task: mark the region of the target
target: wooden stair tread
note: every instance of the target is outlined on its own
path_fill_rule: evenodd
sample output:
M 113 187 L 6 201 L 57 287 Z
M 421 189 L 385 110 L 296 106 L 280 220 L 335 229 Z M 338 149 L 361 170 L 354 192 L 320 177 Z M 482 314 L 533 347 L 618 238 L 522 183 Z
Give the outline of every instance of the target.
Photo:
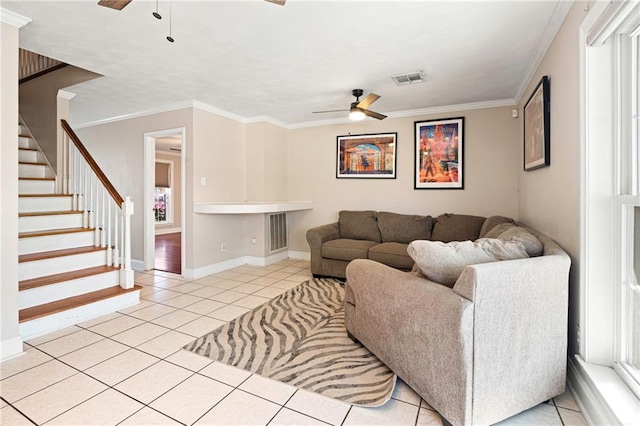
M 29 162 L 19 161 L 19 164 L 22 165 L 36 165 L 47 166 L 47 164 L 46 163 L 36 162 Z
M 56 179 L 52 177 L 50 178 L 44 177 L 46 178 L 38 177 L 20 177 L 17 179 L 22 180 L 29 180 L 48 181 L 53 181 Z
M 59 235 L 69 234 L 73 233 L 90 232 L 94 232 L 96 228 L 67 228 L 63 229 L 60 229 L 44 231 L 23 232 L 18 234 L 18 238 L 26 238 L 46 236 Z
M 53 258 L 74 255 L 81 254 L 90 253 L 98 251 L 105 251 L 106 247 L 85 246 L 87 247 L 81 247 L 43 252 L 20 255 L 18 258 L 19 263 L 34 261 Z
M 19 150 L 31 151 L 35 151 L 38 152 L 40 151 L 36 148 L 24 148 L 20 147 Z
M 131 292 L 141 290 L 143 286 L 137 285 L 130 289 L 123 289 L 119 286 L 116 286 L 72 297 L 57 301 L 20 310 L 19 313 L 19 322 L 24 322 L 45 316 L 53 314 L 74 308 L 110 298 Z
M 102 266 L 81 269 L 68 272 L 45 276 L 35 278 L 21 281 L 19 283 L 19 289 L 20 291 L 44 286 L 57 283 L 91 276 L 119 270 L 121 268 L 118 268 L 111 266 L 102 265 Z
M 20 134 L 17 136 L 31 139 L 31 136 L 24 134 Z
M 62 211 L 54 211 L 32 212 L 27 212 L 19 213 L 18 217 L 24 217 L 45 216 L 55 216 L 60 215 L 77 214 L 81 214 L 84 212 L 77 210 L 66 210 Z
M 41 197 L 73 197 L 73 195 L 69 194 L 20 194 L 17 196 L 22 197 L 30 198 Z

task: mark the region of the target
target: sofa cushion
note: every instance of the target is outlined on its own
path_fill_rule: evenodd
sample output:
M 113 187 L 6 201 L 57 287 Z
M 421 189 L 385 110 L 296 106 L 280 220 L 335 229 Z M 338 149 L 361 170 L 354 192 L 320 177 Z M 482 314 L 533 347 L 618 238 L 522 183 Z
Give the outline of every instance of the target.
M 463 215 L 446 213 L 437 217 L 433 229 L 431 240 L 445 242 L 458 241 L 473 240 L 478 239 L 482 226 L 487 218 L 468 215 Z
M 521 243 L 524 247 L 529 257 L 541 256 L 543 252 L 543 245 L 540 240 L 525 228 L 520 226 L 512 226 L 500 233 L 497 238 L 501 240 Z
M 386 242 L 373 246 L 369 251 L 369 259 L 379 262 L 398 269 L 410 270 L 414 264 L 413 259 L 408 255 L 407 250 L 408 244 L 396 242 Z
M 382 242 L 394 242 L 407 244 L 415 240 L 431 240 L 432 222 L 433 220 L 431 216 L 408 215 L 386 212 L 377 212 L 377 222 L 381 235 Z
M 364 240 L 342 239 L 337 239 L 324 242 L 321 250 L 323 258 L 348 261 L 356 259 L 364 259 L 368 258 L 369 249 L 379 243 Z
M 430 280 L 449 287 L 453 286 L 466 266 L 503 260 L 519 259 L 528 257 L 527 253 L 521 243 L 501 240 L 484 238 L 473 241 L 456 241 L 448 243 L 437 241 L 415 241 L 409 244 L 408 253 L 416 263 L 424 275 Z
M 339 219 L 340 239 L 366 240 L 376 242 L 382 242 L 377 223 L 377 215 L 375 211 L 339 211 Z
M 495 226 L 490 229 L 486 232 L 482 238 L 498 238 L 498 236 L 507 230 L 518 226 L 513 223 L 503 223 Z
M 485 220 L 482 226 L 479 234 L 479 238 L 485 238 L 487 233 L 495 227 L 502 224 L 507 223 L 513 223 L 513 219 L 508 217 L 500 216 L 491 216 Z

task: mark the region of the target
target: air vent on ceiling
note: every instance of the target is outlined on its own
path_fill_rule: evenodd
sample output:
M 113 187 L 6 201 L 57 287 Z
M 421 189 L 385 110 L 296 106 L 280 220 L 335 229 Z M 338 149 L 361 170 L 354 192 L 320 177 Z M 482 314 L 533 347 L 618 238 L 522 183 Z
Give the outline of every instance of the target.
M 426 81 L 424 74 L 421 70 L 417 72 L 408 73 L 392 76 L 392 78 L 396 83 L 398 85 L 404 85 L 411 84 L 422 83 Z

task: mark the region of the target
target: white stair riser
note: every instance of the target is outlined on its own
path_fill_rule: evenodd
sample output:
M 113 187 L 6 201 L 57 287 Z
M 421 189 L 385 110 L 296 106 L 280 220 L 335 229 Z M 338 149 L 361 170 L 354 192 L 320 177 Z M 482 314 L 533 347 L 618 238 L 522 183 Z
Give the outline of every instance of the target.
M 132 291 L 127 293 L 72 309 L 20 323 L 19 328 L 20 337 L 24 340 L 28 340 L 55 331 L 104 315 L 138 304 L 140 301 L 139 291 Z
M 55 181 L 24 180 L 19 180 L 18 193 L 21 194 L 55 194 Z
M 32 138 L 19 136 L 19 145 L 18 143 L 19 148 L 24 148 L 35 149 L 37 148 L 35 142 L 31 139 Z
M 19 169 L 18 171 L 19 177 L 38 177 L 42 178 L 47 177 L 53 177 L 53 173 L 52 173 L 47 165 L 31 164 L 19 164 Z
M 19 263 L 19 271 L 18 280 L 20 281 L 50 275 L 99 266 L 106 265 L 106 250 L 92 252 L 72 255 Z
M 19 154 L 18 161 L 21 162 L 46 162 L 44 156 L 40 151 L 22 150 L 23 149 L 19 150 Z
M 119 285 L 119 270 L 104 273 L 67 281 L 49 285 L 21 291 L 19 293 L 19 309 L 23 309 L 39 305 L 56 301 L 94 291 L 96 291 Z
M 85 232 L 77 232 L 66 234 L 62 234 L 34 237 L 27 237 L 19 238 L 18 247 L 18 253 L 19 255 L 43 252 L 89 246 L 94 245 L 94 231 L 89 229 Z
M 62 211 L 71 211 L 72 207 L 72 197 L 48 197 L 45 196 L 41 197 L 19 197 L 18 208 L 18 213 L 37 212 Z
M 20 124 L 18 124 L 18 134 L 25 134 L 26 132 L 26 130 L 24 126 Z
M 49 230 L 76 228 L 82 227 L 82 213 L 75 213 L 73 214 L 47 215 L 37 216 L 27 216 L 18 218 L 18 228 L 19 232 L 33 232 Z

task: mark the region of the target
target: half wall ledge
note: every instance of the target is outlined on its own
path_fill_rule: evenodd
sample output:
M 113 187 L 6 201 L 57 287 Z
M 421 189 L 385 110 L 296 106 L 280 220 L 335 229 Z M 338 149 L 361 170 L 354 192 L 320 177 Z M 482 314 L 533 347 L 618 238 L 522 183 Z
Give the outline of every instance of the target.
M 198 203 L 193 203 L 193 212 L 203 214 L 258 214 L 286 212 L 305 210 L 309 210 L 313 208 L 313 201 L 265 201 L 263 202 L 220 202 Z

